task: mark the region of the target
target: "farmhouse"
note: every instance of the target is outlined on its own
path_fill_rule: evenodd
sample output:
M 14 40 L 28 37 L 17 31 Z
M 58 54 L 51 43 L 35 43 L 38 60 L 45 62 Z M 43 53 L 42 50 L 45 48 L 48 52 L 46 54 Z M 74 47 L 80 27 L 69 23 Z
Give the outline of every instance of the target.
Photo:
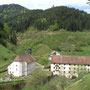
M 54 76 L 55 75 L 60 75 L 58 74 L 64 75 L 68 78 L 72 78 L 74 76 L 78 77 L 78 73 L 83 72 L 85 72 L 88 71 L 86 72 L 90 71 L 90 57 L 78 56 L 65 56 L 57 55 L 53 55 L 51 59 L 51 70 Z
M 59 55 L 61 54 L 56 51 L 52 51 L 54 52 L 51 52 L 49 59 L 50 60 L 51 60 L 53 55 Z
M 8 74 L 11 75 L 16 76 L 14 77 L 26 76 L 34 69 L 35 65 L 35 58 L 30 54 L 32 53 L 28 54 L 22 55 L 17 56 L 14 60 L 8 67 Z

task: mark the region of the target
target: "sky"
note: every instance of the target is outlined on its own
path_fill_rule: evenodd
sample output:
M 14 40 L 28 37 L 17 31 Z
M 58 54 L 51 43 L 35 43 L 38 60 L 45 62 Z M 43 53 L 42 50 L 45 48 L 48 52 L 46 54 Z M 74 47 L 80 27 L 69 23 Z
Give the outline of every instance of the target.
M 64 6 L 73 7 L 77 9 L 82 10 L 88 13 L 90 13 L 90 6 L 87 4 L 88 0 L 1 0 L 0 3 L 0 5 L 7 4 L 18 4 L 23 6 L 29 9 L 41 9 L 46 10 L 44 9 L 50 8 L 54 5 L 55 6 Z

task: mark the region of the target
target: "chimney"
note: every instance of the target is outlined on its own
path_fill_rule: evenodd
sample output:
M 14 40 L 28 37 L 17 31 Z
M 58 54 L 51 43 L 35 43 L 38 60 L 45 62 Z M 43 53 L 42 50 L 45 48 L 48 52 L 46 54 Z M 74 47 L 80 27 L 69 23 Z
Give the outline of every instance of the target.
M 30 48 L 28 48 L 28 53 L 31 54 L 32 54 L 32 49 Z

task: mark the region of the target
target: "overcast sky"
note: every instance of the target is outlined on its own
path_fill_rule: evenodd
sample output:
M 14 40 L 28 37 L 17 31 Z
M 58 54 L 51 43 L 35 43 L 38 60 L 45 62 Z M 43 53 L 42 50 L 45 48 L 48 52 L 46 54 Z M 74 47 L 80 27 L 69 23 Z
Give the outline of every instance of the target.
M 0 5 L 5 4 L 10 4 L 14 3 L 15 4 L 19 4 L 30 9 L 46 9 L 52 7 L 53 5 L 56 6 L 65 6 L 72 7 L 82 10 L 86 11 L 86 12 L 90 13 L 90 6 L 87 4 L 86 4 L 88 0 L 0 0 Z

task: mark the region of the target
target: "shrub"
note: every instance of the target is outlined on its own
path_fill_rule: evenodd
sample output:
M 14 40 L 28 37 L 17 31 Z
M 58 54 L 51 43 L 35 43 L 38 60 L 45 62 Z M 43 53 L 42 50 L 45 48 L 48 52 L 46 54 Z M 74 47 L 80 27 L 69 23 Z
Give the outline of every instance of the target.
M 45 66 L 46 67 L 48 67 L 50 65 L 50 61 L 49 61 L 48 57 L 44 56 L 42 57 L 40 57 L 39 61 L 38 59 L 38 63 L 39 63 Z
M 50 26 L 49 29 L 55 31 L 59 29 L 59 27 L 57 23 L 55 24 Z

